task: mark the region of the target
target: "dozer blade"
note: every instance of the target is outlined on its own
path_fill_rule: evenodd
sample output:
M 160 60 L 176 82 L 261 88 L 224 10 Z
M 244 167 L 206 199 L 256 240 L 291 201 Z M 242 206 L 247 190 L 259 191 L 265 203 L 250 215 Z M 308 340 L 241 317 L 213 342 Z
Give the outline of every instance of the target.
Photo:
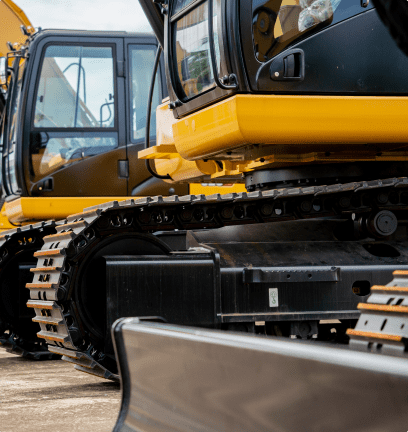
M 403 358 L 351 350 L 347 347 L 324 346 L 316 342 L 257 336 L 251 336 L 215 330 L 207 330 L 140 321 L 137 317 L 117 320 L 112 330 L 122 383 L 122 407 L 114 432 L 163 430 L 170 431 L 317 431 L 390 431 L 406 430 L 408 419 L 408 361 Z

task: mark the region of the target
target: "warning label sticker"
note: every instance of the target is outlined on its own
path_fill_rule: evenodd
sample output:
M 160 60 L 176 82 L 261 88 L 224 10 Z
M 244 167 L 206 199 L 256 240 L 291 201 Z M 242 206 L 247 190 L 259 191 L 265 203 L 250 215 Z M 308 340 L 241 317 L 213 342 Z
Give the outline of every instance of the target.
M 269 288 L 269 307 L 277 307 L 279 306 L 278 295 L 278 288 Z

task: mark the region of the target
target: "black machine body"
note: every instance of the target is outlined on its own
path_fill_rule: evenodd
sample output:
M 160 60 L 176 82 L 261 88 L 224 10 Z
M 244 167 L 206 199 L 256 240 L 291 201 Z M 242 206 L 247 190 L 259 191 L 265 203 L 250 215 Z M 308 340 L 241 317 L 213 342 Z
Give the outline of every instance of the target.
M 406 95 L 408 91 L 405 76 L 408 60 L 392 41 L 370 2 L 360 2 L 352 0 L 311 2 L 307 1 L 239 0 L 175 1 L 163 2 L 162 6 L 147 0 L 141 0 L 141 4 L 156 30 L 156 34 L 165 51 L 167 83 L 171 106 L 177 119 L 236 93 L 255 94 L 285 94 L 308 95 L 318 94 L 337 95 Z M 207 18 L 212 11 L 213 21 Z M 200 47 L 193 45 L 201 43 Z

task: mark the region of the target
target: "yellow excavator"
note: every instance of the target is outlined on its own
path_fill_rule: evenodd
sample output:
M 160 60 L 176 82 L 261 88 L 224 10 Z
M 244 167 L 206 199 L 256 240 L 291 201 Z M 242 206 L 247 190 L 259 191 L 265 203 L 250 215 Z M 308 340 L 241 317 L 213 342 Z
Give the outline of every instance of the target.
M 408 144 L 405 117 L 408 106 L 407 59 L 395 45 L 370 2 L 343 0 L 227 0 L 188 0 L 140 1 L 160 44 L 154 63 L 158 68 L 163 48 L 168 98 L 156 111 L 157 139 L 154 145 L 148 140 L 138 156 L 154 164 L 155 173 L 169 185 L 199 182 L 242 182 L 247 192 L 209 195 L 155 196 L 91 206 L 67 218 L 34 254 L 37 261 L 33 281 L 27 284 L 31 296 L 27 305 L 34 310 L 41 329 L 38 336 L 48 342 L 50 350 L 83 371 L 114 380 L 119 378 L 109 329 L 116 319 L 125 316 L 146 317 L 176 325 L 215 329 L 302 339 L 311 353 L 315 343 L 345 344 L 351 336 L 353 343 L 370 352 L 405 354 L 405 326 L 396 328 L 388 314 L 393 311 L 405 314 L 404 290 L 384 287 L 392 280 L 394 270 L 408 271 L 408 242 L 406 237 Z M 151 81 L 146 128 L 150 128 L 150 104 L 155 97 Z M 363 309 L 374 319 L 363 318 L 362 328 L 354 329 Z M 373 306 L 364 306 L 369 298 Z
M 146 111 L 150 77 L 153 69 L 157 40 L 152 34 L 117 32 L 54 30 L 34 30 L 24 14 L 12 1 L 0 1 L 1 34 L 2 70 L 0 74 L 2 82 L 1 161 L 2 206 L 0 226 L 3 230 L 0 239 L 3 249 L 0 266 L 0 340 L 16 353 L 35 358 L 49 358 L 44 342 L 36 338 L 36 325 L 31 322 L 35 312 L 25 307 L 29 294 L 24 285 L 34 277 L 30 269 L 37 262 L 31 255 L 40 248 L 44 237 L 56 232 L 55 221 L 63 219 L 89 205 L 98 205 L 112 200 L 123 201 L 129 198 L 159 194 L 166 196 L 189 193 L 190 184 L 171 185 L 152 175 L 145 161 L 138 159 L 137 152 L 144 148 Z M 190 188 L 210 194 L 214 191 L 229 191 L 240 190 L 230 183 L 222 188 L 224 181 L 200 182 Z M 153 118 L 155 107 L 167 96 L 163 63 L 157 74 L 157 84 L 152 100 Z M 155 128 L 151 127 L 149 134 L 150 141 L 155 142 Z

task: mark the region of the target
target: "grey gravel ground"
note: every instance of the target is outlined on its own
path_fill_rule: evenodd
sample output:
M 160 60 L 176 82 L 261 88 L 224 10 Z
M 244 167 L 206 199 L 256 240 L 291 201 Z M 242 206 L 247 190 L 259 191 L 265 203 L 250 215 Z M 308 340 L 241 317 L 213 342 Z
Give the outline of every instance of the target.
M 4 348 L 0 348 L 0 432 L 23 432 L 27 431 L 70 432 L 82 431 L 111 432 L 115 424 L 119 411 L 121 395 L 119 385 L 75 370 L 73 366 L 59 360 L 38 362 L 27 360 L 6 352 Z

